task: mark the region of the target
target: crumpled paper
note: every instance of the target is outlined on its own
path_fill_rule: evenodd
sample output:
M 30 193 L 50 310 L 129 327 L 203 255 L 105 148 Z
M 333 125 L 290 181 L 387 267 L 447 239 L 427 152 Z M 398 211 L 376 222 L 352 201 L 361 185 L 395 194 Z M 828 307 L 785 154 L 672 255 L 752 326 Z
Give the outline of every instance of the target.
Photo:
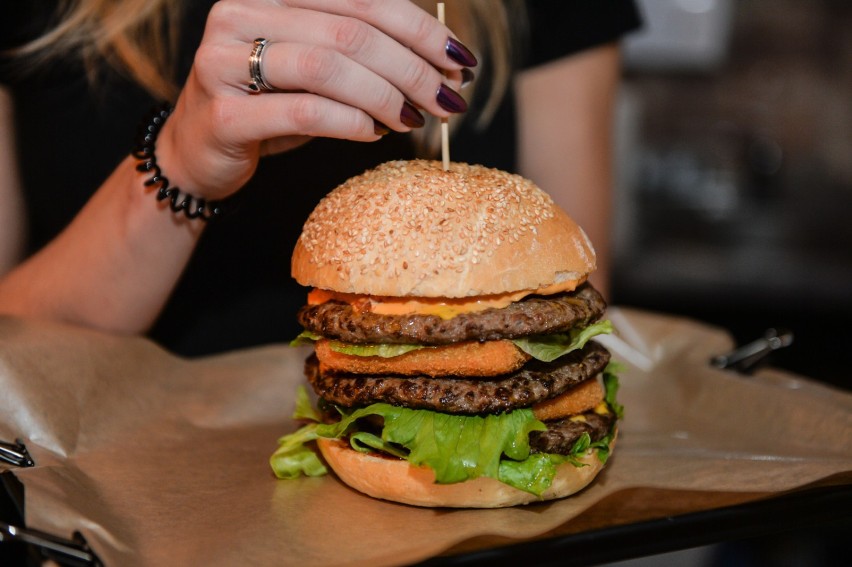
M 444 553 L 464 551 L 663 515 L 695 511 L 764 498 L 852 472 L 852 394 L 771 369 L 749 378 L 710 368 L 708 358 L 733 348 L 728 334 L 693 321 L 615 307 L 608 313 L 618 332 L 601 340 L 625 366 L 618 400 L 627 407 L 614 454 L 598 480 L 579 495 L 558 501 L 500 510 L 458 510 L 422 509 L 375 500 L 356 493 L 331 476 L 285 481 L 274 479 L 267 463 L 279 437 L 297 427 L 290 419 L 307 349 L 276 345 L 192 360 L 181 359 L 142 338 L 117 337 L 58 325 L 0 318 L 0 440 L 24 439 L 37 466 L 14 471 L 25 488 L 27 526 L 64 537 L 79 530 L 106 565 L 136 566 L 264 564 L 287 565 L 383 565 L 412 563 Z M 666 494 L 651 510 L 635 510 L 643 495 Z M 606 499 L 607 519 L 595 515 L 596 504 Z M 626 496 L 620 514 L 618 495 Z

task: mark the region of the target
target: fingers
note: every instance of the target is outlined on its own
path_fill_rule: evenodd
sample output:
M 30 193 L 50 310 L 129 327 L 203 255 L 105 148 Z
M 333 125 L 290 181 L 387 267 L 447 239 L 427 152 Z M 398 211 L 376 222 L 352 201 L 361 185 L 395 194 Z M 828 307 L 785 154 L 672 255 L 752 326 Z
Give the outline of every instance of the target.
M 313 93 L 362 110 L 394 130 L 403 131 L 422 126 L 424 119 L 421 112 L 408 102 L 402 91 L 382 76 L 355 62 L 336 51 L 305 44 L 277 42 L 269 42 L 263 52 L 262 69 L 264 81 L 282 91 Z M 415 89 L 425 95 L 412 96 L 412 102 L 426 111 L 447 116 L 454 107 L 460 112 L 466 104 L 451 88 L 442 84 L 442 77 L 431 69 L 420 78 L 412 78 L 413 83 L 422 83 Z M 243 50 L 234 48 L 228 58 L 234 60 L 222 67 L 228 71 L 230 81 L 243 91 L 248 72 L 240 64 L 245 57 Z M 279 95 L 276 100 L 284 104 L 288 103 L 288 98 Z M 438 99 L 438 92 L 451 98 Z
M 438 21 L 434 14 L 427 13 L 409 0 L 287 0 L 286 4 L 291 7 L 298 7 L 353 18 L 367 23 L 391 37 L 440 69 L 455 70 L 476 65 L 476 60 L 472 53 L 457 40 L 449 29 Z
M 325 137 L 364 141 L 378 140 L 375 121 L 363 111 L 324 97 L 308 93 L 267 93 L 256 96 L 245 94 L 207 98 L 199 88 L 188 88 L 183 91 L 170 120 L 166 124 L 158 142 L 158 154 L 170 177 L 180 187 L 192 187 L 196 195 L 209 199 L 221 199 L 238 190 L 254 172 L 259 156 L 296 147 L 312 137 Z M 191 85 L 198 79 L 191 73 L 187 83 Z
M 281 40 L 321 47 L 337 53 L 385 80 L 405 97 L 427 112 L 444 117 L 459 110 L 459 103 L 463 103 L 463 99 L 450 107 L 441 104 L 437 94 L 443 84 L 454 92 L 460 88 L 460 69 L 439 70 L 430 62 L 375 27 L 358 19 L 303 10 L 289 10 L 290 15 L 298 14 L 300 26 Z M 269 57 L 266 69 L 273 73 L 274 57 Z M 367 77 L 362 73 L 353 77 Z M 317 30 L 326 30 L 319 34 Z
M 260 154 L 285 150 L 303 143 L 307 137 L 328 137 L 372 142 L 390 130 L 407 131 L 424 125 L 426 111 L 440 117 L 465 111 L 468 105 L 458 93 L 466 70 L 477 63 L 471 53 L 437 19 L 408 0 L 218 0 L 209 13 L 204 36 L 167 131 L 172 132 L 174 161 L 171 166 L 191 186 L 204 188 L 206 196 L 220 198 L 238 189 L 253 172 Z M 250 95 L 248 85 L 257 69 L 276 91 Z M 268 39 L 260 55 L 249 64 L 255 38 Z M 160 152 L 167 152 L 170 144 L 164 138 Z
M 279 138 L 283 135 L 302 137 L 325 137 L 347 139 L 357 141 L 375 141 L 379 136 L 376 131 L 377 126 L 373 118 L 361 110 L 316 94 L 306 93 L 268 93 L 261 96 L 251 97 L 248 101 L 238 104 L 232 101 L 222 113 L 224 122 L 228 123 L 229 135 L 237 144 L 248 144 L 257 139 L 267 140 Z M 279 143 L 269 147 L 282 147 L 283 141 Z
M 298 0 L 271 10 L 266 3 L 262 8 L 246 9 L 246 4 L 231 2 L 241 9 L 220 9 L 210 18 L 227 21 L 213 27 L 229 38 L 213 43 L 216 52 L 209 66 L 220 79 L 243 91 L 248 79 L 246 60 L 254 37 L 265 37 L 270 41 L 264 52 L 262 70 L 266 81 L 281 90 L 303 90 L 317 93 L 364 110 L 393 129 L 403 131 L 419 126 L 422 121 L 405 104 L 406 99 L 427 112 L 443 117 L 466 110 L 467 104 L 459 94 L 463 66 L 448 55 L 446 48 L 450 31 L 432 16 L 408 2 L 363 0 Z M 293 4 L 304 5 L 311 9 L 290 8 Z M 237 29 L 233 23 L 239 14 L 240 25 Z M 369 23 L 350 16 L 368 18 Z M 235 33 L 245 44 L 234 40 Z

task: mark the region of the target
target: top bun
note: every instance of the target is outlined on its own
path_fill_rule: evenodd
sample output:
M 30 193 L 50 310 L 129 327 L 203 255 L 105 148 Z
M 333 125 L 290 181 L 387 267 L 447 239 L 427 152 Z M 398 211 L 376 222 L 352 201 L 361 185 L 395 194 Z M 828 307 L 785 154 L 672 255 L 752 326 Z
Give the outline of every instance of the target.
M 292 275 L 300 284 L 338 292 L 401 297 L 438 297 L 457 298 L 536 289 L 585 277 L 595 269 L 595 253 L 584 231 L 532 182 L 520 176 L 477 165 L 452 163 L 446 172 L 438 161 L 391 161 L 346 181 L 321 200 L 306 222 L 292 257 Z

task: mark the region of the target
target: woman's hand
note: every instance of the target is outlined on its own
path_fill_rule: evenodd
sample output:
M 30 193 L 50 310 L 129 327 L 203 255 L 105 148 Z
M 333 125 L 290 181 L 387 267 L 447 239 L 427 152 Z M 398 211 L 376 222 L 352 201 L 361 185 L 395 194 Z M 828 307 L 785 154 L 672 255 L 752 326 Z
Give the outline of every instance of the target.
M 235 192 L 251 177 L 261 154 L 285 151 L 318 136 L 373 142 L 390 130 L 404 132 L 423 125 L 422 110 L 441 117 L 466 110 L 466 104 L 457 93 L 463 67 L 477 64 L 473 57 L 435 17 L 406 0 L 222 0 L 213 6 L 188 80 L 157 145 L 159 161 L 172 183 L 199 197 L 217 200 Z M 255 38 L 267 38 L 262 61 L 263 78 L 280 92 L 249 94 L 249 58 Z

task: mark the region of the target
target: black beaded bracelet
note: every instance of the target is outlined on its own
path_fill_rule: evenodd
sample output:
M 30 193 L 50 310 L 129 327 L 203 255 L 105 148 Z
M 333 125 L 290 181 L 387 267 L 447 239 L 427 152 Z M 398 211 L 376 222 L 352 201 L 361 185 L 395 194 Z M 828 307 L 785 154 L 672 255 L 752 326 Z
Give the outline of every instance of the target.
M 181 190 L 177 187 L 170 187 L 168 178 L 164 176 L 156 161 L 155 146 L 158 135 L 163 125 L 174 109 L 171 105 L 165 104 L 152 110 L 149 116 L 141 123 L 136 146 L 130 154 L 140 161 L 135 168 L 140 172 L 151 172 L 151 177 L 144 181 L 144 187 L 158 186 L 156 197 L 159 202 L 168 199 L 171 210 L 176 213 L 182 212 L 188 219 L 199 219 L 206 221 L 222 214 L 225 209 L 220 201 L 208 201 L 184 193 L 181 200 Z

